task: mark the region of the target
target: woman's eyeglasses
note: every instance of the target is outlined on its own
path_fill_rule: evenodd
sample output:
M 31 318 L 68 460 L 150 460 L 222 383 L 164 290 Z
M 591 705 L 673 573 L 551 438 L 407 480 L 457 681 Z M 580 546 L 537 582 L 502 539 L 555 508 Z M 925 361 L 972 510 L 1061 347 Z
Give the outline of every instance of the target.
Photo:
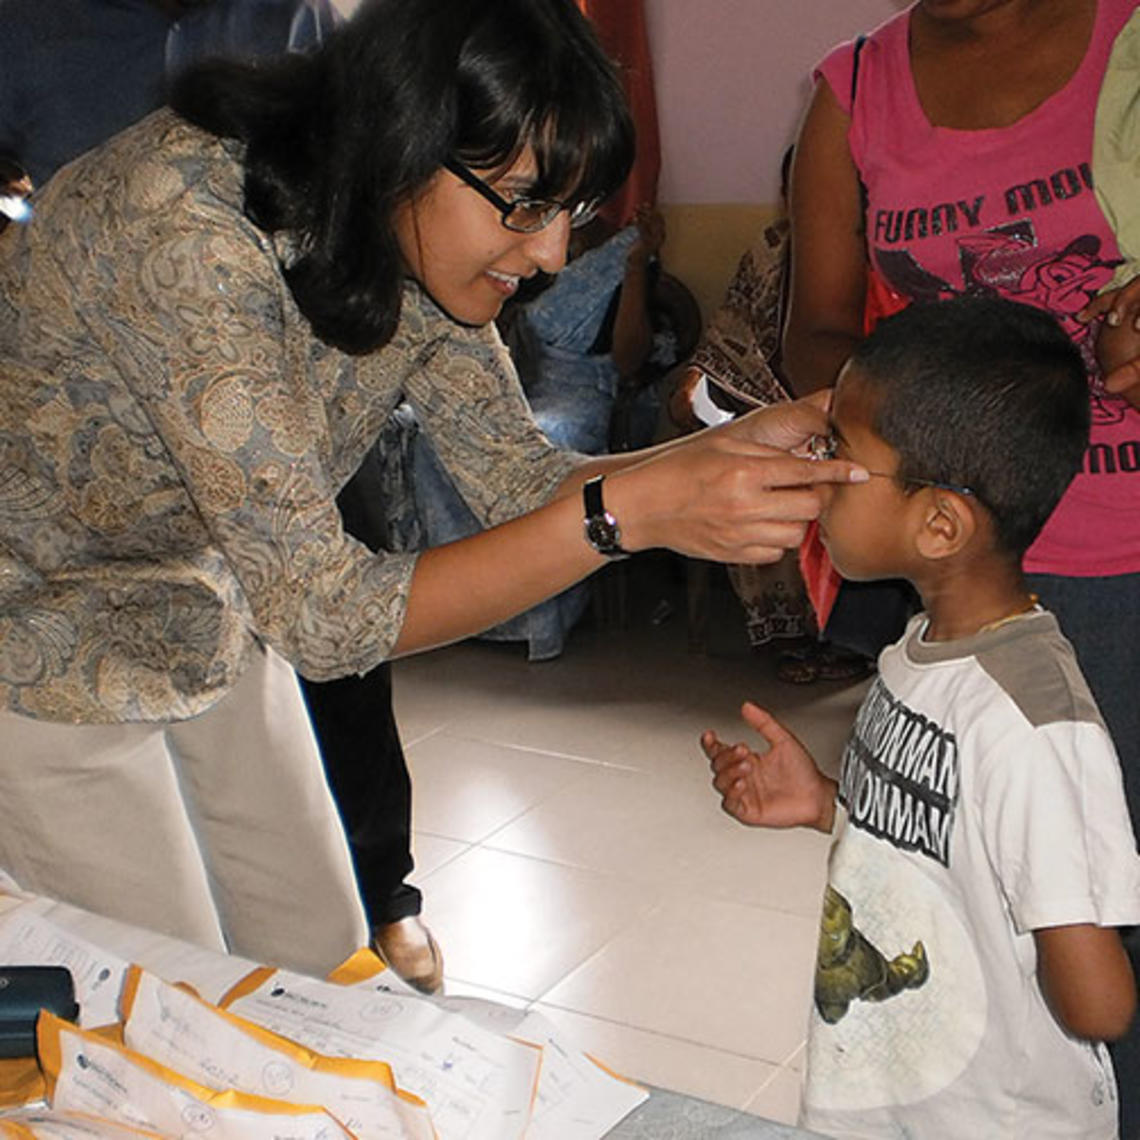
M 444 168 L 475 190 L 499 211 L 502 225 L 512 231 L 522 233 L 533 233 L 543 230 L 552 223 L 560 212 L 567 211 L 571 228 L 580 228 L 594 219 L 601 204 L 600 200 L 573 204 L 549 199 L 521 197 L 509 201 L 496 192 L 492 187 L 463 164 L 454 159 L 446 159 L 443 163 Z
M 910 485 L 927 486 L 946 490 L 977 499 L 976 491 L 968 487 L 944 481 L 924 479 L 915 477 L 903 477 L 896 473 L 890 473 L 868 470 L 868 474 L 875 477 L 889 478 Z M 836 458 L 839 443 L 833 433 L 812 435 L 806 446 L 807 457 L 812 460 L 827 460 Z

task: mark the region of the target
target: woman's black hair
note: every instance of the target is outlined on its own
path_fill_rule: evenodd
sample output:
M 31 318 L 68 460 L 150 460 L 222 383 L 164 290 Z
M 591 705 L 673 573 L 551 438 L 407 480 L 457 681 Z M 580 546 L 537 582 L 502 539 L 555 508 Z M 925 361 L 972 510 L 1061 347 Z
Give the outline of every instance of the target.
M 530 195 L 577 202 L 610 196 L 624 181 L 633 157 L 633 127 L 616 73 L 573 0 L 364 0 L 354 17 L 311 56 L 290 56 L 272 64 L 207 63 L 188 70 L 173 87 L 171 104 L 184 118 L 218 136 L 245 143 L 244 213 L 263 231 L 289 233 L 296 251 L 283 270 L 297 305 L 321 339 L 349 353 L 367 353 L 389 342 L 398 324 L 404 268 L 393 227 L 394 208 L 424 186 L 451 156 L 481 170 L 506 169 L 528 143 L 535 151 L 539 175 Z

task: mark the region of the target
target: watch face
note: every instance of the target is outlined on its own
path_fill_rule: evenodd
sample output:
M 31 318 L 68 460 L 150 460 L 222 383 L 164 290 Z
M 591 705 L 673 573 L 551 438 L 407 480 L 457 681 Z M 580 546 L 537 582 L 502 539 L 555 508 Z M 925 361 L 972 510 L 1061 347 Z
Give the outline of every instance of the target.
M 611 519 L 604 515 L 593 515 L 586 520 L 586 532 L 588 540 L 595 548 L 604 553 L 618 549 L 618 533 L 616 524 Z

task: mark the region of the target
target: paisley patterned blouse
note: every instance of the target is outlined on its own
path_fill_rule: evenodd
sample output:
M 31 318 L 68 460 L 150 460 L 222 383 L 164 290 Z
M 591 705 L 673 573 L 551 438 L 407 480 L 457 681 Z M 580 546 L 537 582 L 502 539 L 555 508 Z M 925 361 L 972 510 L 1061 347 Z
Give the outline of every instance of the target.
M 554 450 L 535 425 L 497 332 L 454 324 L 414 285 L 407 286 L 398 333 L 384 350 L 353 358 L 318 341 L 294 304 L 280 270 L 285 249 L 243 217 L 240 150 L 161 110 L 59 172 L 36 200 L 34 221 L 0 236 L 0 702 L 26 716 L 74 723 L 181 720 L 205 710 L 234 684 L 256 640 L 268 643 L 306 675 L 319 680 L 366 670 L 388 655 L 402 623 L 415 553 L 374 555 L 343 532 L 334 496 L 355 470 L 398 400 L 407 398 L 457 485 L 483 524 L 497 524 L 545 502 L 581 457 Z

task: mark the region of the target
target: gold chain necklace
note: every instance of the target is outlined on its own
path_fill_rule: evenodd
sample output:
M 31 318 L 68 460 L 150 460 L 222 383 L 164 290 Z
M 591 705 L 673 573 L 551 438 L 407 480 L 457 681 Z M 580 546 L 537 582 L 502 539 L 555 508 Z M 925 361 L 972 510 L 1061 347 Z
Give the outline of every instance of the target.
M 988 623 L 979 628 L 978 633 L 991 632 L 1033 612 L 1037 608 L 1039 601 L 1039 596 L 1031 592 L 1028 604 L 1012 613 Z

